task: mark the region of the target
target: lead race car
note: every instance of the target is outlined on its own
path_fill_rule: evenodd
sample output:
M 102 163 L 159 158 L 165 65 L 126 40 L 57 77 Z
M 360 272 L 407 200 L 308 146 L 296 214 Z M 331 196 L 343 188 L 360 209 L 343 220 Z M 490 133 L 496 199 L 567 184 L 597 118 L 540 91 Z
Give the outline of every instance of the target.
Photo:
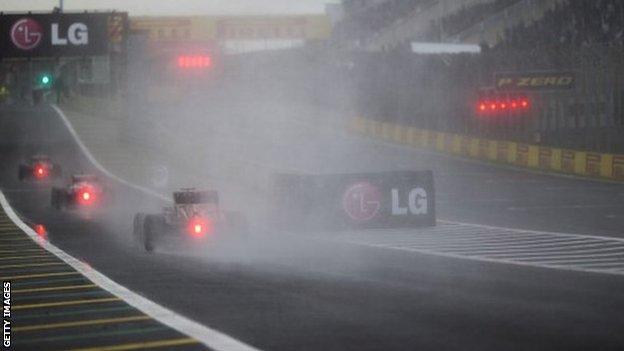
M 169 244 L 194 246 L 198 245 L 219 245 L 236 242 L 244 239 L 248 231 L 247 221 L 241 213 L 220 210 L 218 191 L 210 190 L 199 191 L 194 189 L 183 189 L 173 193 L 174 206 L 164 207 L 162 213 L 154 214 L 137 213 L 134 218 L 133 233 L 135 239 L 143 250 L 149 253 L 153 252 L 157 246 Z
M 49 157 L 44 155 L 34 155 L 25 162 L 20 164 L 18 170 L 18 179 L 21 181 L 28 181 L 32 180 L 37 181 L 44 181 L 52 179 L 59 179 L 62 175 L 62 169 L 60 165 L 53 163 Z
M 54 209 L 74 209 L 78 208 L 87 209 L 93 209 L 98 207 L 111 201 L 112 195 L 111 191 L 108 186 L 101 182 L 96 175 L 84 174 L 76 174 L 71 177 L 70 184 L 63 188 L 57 187 L 53 187 L 51 191 L 51 204 Z

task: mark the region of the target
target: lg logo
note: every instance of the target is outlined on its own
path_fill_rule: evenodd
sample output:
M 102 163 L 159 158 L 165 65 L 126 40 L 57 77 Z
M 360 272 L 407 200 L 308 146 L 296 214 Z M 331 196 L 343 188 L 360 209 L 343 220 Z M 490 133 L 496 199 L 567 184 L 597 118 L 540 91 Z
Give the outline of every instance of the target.
M 370 220 L 376 216 L 381 206 L 382 195 L 378 188 L 371 183 L 363 181 L 349 186 L 343 195 L 342 202 L 344 210 L 350 218 L 356 221 L 366 221 Z
M 41 42 L 43 35 L 43 30 L 39 23 L 29 18 L 22 18 L 13 24 L 10 32 L 11 40 L 15 46 L 23 50 L 30 50 L 36 48 Z
M 366 181 L 362 181 L 353 184 L 349 186 L 343 195 L 342 200 L 343 209 L 349 217 L 353 220 L 362 222 L 371 220 L 379 213 L 384 197 L 378 187 Z M 393 188 L 390 190 L 391 200 L 391 216 L 421 215 L 426 215 L 429 213 L 427 197 L 427 191 L 420 187 L 411 189 L 407 194 L 407 199 L 402 199 L 402 195 L 399 189 Z
M 15 22 L 11 28 L 10 34 L 13 44 L 18 48 L 24 50 L 31 50 L 37 47 L 43 41 L 44 33 L 42 26 L 36 21 L 30 18 L 22 18 Z M 51 45 L 56 46 L 63 46 L 70 45 L 77 46 L 89 44 L 89 35 L 87 25 L 83 23 L 78 22 L 70 24 L 66 34 L 59 31 L 59 23 L 51 23 L 50 31 L 51 37 Z
M 416 188 L 409 191 L 408 196 L 407 206 L 402 206 L 401 204 L 399 190 L 397 189 L 391 189 L 392 201 L 392 215 L 396 216 L 409 215 L 407 214 L 418 215 L 424 215 L 428 213 L 427 192 L 422 188 Z

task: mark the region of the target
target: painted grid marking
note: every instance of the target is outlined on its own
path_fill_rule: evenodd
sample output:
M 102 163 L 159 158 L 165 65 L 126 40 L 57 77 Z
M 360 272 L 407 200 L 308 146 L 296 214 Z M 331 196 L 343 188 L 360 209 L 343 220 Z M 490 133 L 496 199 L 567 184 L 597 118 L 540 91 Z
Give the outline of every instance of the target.
M 355 231 L 340 232 L 330 239 L 360 245 L 390 249 L 409 251 L 442 256 L 483 261 L 585 272 L 624 275 L 624 239 L 597 236 L 544 232 L 442 221 L 438 221 L 438 226 L 432 228 Z

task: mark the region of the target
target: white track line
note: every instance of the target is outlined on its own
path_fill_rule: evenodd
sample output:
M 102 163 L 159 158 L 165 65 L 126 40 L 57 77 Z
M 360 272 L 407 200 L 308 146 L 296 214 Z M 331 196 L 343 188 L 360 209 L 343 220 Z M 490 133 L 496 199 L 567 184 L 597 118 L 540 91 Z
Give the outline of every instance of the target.
M 492 240 L 482 239 L 478 240 L 462 241 L 452 242 L 448 240 L 446 242 L 438 243 L 433 242 L 420 245 L 438 249 L 446 249 L 451 250 L 455 248 L 468 249 L 476 248 L 486 250 L 495 250 L 499 248 L 509 249 L 511 251 L 519 250 L 523 248 L 532 248 L 549 247 L 564 243 L 595 242 L 587 239 L 577 239 L 567 240 L 559 238 L 549 240 L 545 238 L 540 240 L 514 240 L 514 238 L 508 238 L 508 240 L 492 238 Z
M 476 224 L 445 220 L 438 220 L 439 223 L 473 227 L 476 228 L 481 228 L 494 230 L 499 231 L 501 230 L 522 233 L 530 233 L 548 235 L 564 237 L 571 237 L 593 239 L 600 239 L 610 241 L 616 241 L 624 244 L 624 238 L 610 237 L 596 235 L 576 234 L 544 231 L 528 230 L 515 228 L 501 227 L 488 225 Z
M 33 240 L 45 249 L 58 257 L 73 268 L 103 289 L 120 298 L 130 305 L 163 324 L 168 326 L 199 341 L 208 347 L 220 351 L 257 351 L 259 350 L 239 340 L 187 318 L 149 300 L 118 284 L 83 262 L 73 257 L 49 242 L 40 240 L 36 232 L 21 220 L 11 207 L 4 194 L 0 190 L 0 204 L 9 218 Z M 99 170 L 113 179 L 123 184 L 166 201 L 170 201 L 168 198 L 149 189 L 131 183 L 109 172 L 97 161 L 86 147 L 63 112 L 57 106 L 51 105 L 60 117 L 85 155 Z
M 580 266 L 573 266 L 567 265 L 563 266 L 552 264 L 541 264 L 528 261 L 518 261 L 510 259 L 497 259 L 484 256 L 471 256 L 424 249 L 420 249 L 401 247 L 385 246 L 350 240 L 330 239 L 325 239 L 330 241 L 346 243 L 368 247 L 379 248 L 397 251 L 406 251 L 429 255 L 465 260 L 469 260 L 493 263 L 504 264 L 527 267 L 531 267 L 545 269 L 554 269 L 574 272 L 593 273 L 616 275 L 624 275 L 624 271 L 620 270 L 610 269 L 609 270 L 601 269 L 584 268 Z
M 103 167 L 91 153 L 85 145 L 73 127 L 71 123 L 59 107 L 55 105 L 50 105 L 57 113 L 80 148 L 84 154 L 89 160 L 97 169 L 111 178 L 125 185 L 143 192 L 168 202 L 171 200 L 163 195 L 144 187 L 131 183 L 120 177 L 112 173 Z
M 390 230 L 386 231 L 342 232 L 331 238 L 323 237 L 327 240 L 384 249 L 414 252 L 431 255 L 496 263 L 580 272 L 620 275 L 624 274 L 624 270 L 618 268 L 624 264 L 624 239 L 619 238 L 565 233 L 557 233 L 479 225 L 439 220 L 437 228 Z M 482 230 L 484 235 L 476 235 L 475 230 Z M 468 240 L 461 233 L 469 231 Z M 452 232 L 455 238 L 450 235 L 443 235 L 444 232 Z M 438 233 L 440 234 L 439 240 L 435 240 Z M 505 244 L 514 245 L 506 248 Z
M 536 256 L 543 257 L 546 255 L 559 253 L 572 255 L 572 254 L 595 253 L 618 251 L 624 253 L 624 246 L 620 245 L 621 246 L 615 246 L 590 249 L 580 248 L 569 249 L 565 246 L 555 247 L 551 247 L 546 249 L 540 248 L 533 250 L 521 249 L 523 250 L 485 250 L 471 249 L 467 251 L 477 252 L 492 256 L 503 256 L 526 257 Z M 448 250 L 451 251 L 465 251 L 463 250 Z
M 624 260 L 621 259 L 624 258 L 624 253 L 620 253 L 618 254 L 590 255 L 566 256 L 547 256 L 539 258 L 539 262 L 555 262 L 559 261 L 564 262 L 570 262 L 570 264 L 578 263 L 579 264 L 585 263 L 602 262 L 608 261 L 611 262 L 620 262 L 624 264 Z

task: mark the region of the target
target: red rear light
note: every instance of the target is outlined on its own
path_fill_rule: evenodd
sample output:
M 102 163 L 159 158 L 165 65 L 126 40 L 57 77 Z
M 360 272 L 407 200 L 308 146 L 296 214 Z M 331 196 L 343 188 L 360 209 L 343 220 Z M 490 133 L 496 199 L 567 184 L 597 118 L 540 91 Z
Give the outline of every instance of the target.
M 43 164 L 36 164 L 34 167 L 34 176 L 39 179 L 42 179 L 47 177 L 49 173 L 48 168 Z
M 527 108 L 529 107 L 529 103 L 528 99 L 522 99 L 520 103 L 521 107 L 523 108 Z
M 79 204 L 84 205 L 91 205 L 96 199 L 95 193 L 93 188 L 89 186 L 85 186 L 81 188 L 80 188 L 77 193 L 77 200 Z
M 210 220 L 202 217 L 194 217 L 189 220 L 187 230 L 189 234 L 195 237 L 199 238 L 203 237 L 208 234 L 212 233 L 213 229 L 213 225 Z

